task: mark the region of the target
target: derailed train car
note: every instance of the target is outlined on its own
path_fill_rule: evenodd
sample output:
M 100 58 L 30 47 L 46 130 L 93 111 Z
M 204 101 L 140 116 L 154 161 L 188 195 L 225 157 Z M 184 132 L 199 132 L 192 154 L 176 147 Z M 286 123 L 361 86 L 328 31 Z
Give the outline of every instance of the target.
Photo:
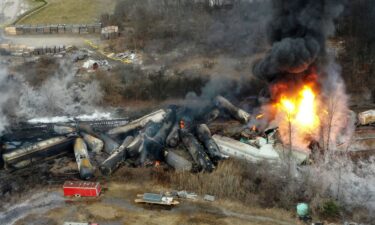
M 93 177 L 94 175 L 94 168 L 91 163 L 86 144 L 82 138 L 77 138 L 74 143 L 74 152 L 80 175 L 81 179 L 87 180 Z
M 71 151 L 75 139 L 73 136 L 69 137 L 65 136 L 58 136 L 41 141 L 27 146 L 12 150 L 5 151 L 2 157 L 4 164 L 6 168 L 10 168 L 19 169 L 33 164 L 40 161 L 51 158 L 55 158 L 65 154 Z
M 219 161 L 229 156 L 242 158 L 251 161 L 267 160 L 276 161 L 282 160 L 274 149 L 271 143 L 262 144 L 259 148 L 231 139 L 212 134 L 207 124 L 221 115 L 223 120 L 230 117 L 242 123 L 245 128 L 252 116 L 248 113 L 234 105 L 228 100 L 221 96 L 216 96 L 209 107 L 205 107 L 197 113 L 188 107 L 172 105 L 167 108 L 158 110 L 130 122 L 124 119 L 117 119 L 113 121 L 93 121 L 89 122 L 69 121 L 65 123 L 47 124 L 39 124 L 21 127 L 27 134 L 39 132 L 38 136 L 53 135 L 61 135 L 24 147 L 12 147 L 18 149 L 6 151 L 2 157 L 8 168 L 20 168 L 30 165 L 34 162 L 51 157 L 58 157 L 63 153 L 70 152 L 74 154 L 78 167 L 80 178 L 85 180 L 94 177 L 95 171 L 95 166 L 99 168 L 101 173 L 106 176 L 110 175 L 123 164 L 140 167 L 159 166 L 161 161 L 178 171 L 201 171 L 210 172 L 214 170 Z M 41 138 L 34 134 L 30 142 Z M 16 143 L 15 139 L 9 141 L 9 134 L 6 143 Z M 207 115 L 208 110 L 213 114 Z M 90 157 L 95 160 L 90 162 Z

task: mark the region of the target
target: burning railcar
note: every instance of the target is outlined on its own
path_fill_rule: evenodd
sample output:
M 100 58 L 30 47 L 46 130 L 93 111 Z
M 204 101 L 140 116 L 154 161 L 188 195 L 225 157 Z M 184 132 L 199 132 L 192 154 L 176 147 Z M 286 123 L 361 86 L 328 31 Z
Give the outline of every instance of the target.
M 102 121 L 70 121 L 65 123 L 49 124 L 25 124 L 26 134 L 33 132 L 33 139 L 26 138 L 27 141 L 37 140 L 34 144 L 22 145 L 12 149 L 6 149 L 3 153 L 2 157 L 7 168 L 18 169 L 38 163 L 45 159 L 58 157 L 64 154 L 69 154 L 75 157 L 80 178 L 86 180 L 95 177 L 97 167 L 103 176 L 109 176 L 122 165 L 146 167 L 152 165 L 159 165 L 161 161 L 178 171 L 201 171 L 210 172 L 214 170 L 219 161 L 231 157 L 256 162 L 265 160 L 272 163 L 282 163 L 286 158 L 284 150 L 286 146 L 279 142 L 280 128 L 274 127 L 270 129 L 263 126 L 256 127 L 257 123 L 264 123 L 272 127 L 272 121 L 262 114 L 251 114 L 237 107 L 222 96 L 218 96 L 211 101 L 211 106 L 200 115 L 195 115 L 185 106 L 173 106 L 153 112 L 130 122 L 126 119 L 121 119 Z M 308 161 L 311 152 L 292 147 L 289 152 L 293 160 L 300 164 Z M 235 131 L 232 136 L 237 136 L 237 140 L 224 136 L 226 127 Z M 20 141 L 22 135 L 16 135 L 14 140 L 8 139 L 13 135 L 2 136 L 9 142 Z M 221 123 L 223 127 L 218 129 L 213 121 Z M 236 123 L 226 123 L 228 118 L 235 119 Z M 215 117 L 207 116 L 207 112 L 215 112 Z M 16 131 L 24 132 L 19 126 Z M 178 150 L 185 154 L 177 154 Z M 288 103 L 281 107 L 287 107 Z
M 260 78 L 268 82 L 272 105 L 264 112 L 273 116 L 279 127 L 282 141 L 291 148 L 299 148 L 308 151 L 308 147 L 311 141 L 319 142 L 323 149 L 327 150 L 336 145 L 336 141 L 344 129 L 351 126 L 348 117 L 350 113 L 347 102 L 348 98 L 345 92 L 344 84 L 337 66 L 334 61 L 334 56 L 329 54 L 326 48 L 326 42 L 334 33 L 334 22 L 344 9 L 345 1 L 315 1 L 283 0 L 273 2 L 274 19 L 270 20 L 268 36 L 272 48 L 253 66 L 253 73 Z

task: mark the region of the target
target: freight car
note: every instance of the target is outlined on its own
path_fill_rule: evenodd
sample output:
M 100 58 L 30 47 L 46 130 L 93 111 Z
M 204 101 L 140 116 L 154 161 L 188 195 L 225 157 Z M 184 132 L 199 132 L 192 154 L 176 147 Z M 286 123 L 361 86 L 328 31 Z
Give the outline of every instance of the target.
M 64 196 L 84 197 L 97 197 L 100 195 L 102 188 L 99 182 L 76 181 L 75 181 L 66 181 L 63 186 Z

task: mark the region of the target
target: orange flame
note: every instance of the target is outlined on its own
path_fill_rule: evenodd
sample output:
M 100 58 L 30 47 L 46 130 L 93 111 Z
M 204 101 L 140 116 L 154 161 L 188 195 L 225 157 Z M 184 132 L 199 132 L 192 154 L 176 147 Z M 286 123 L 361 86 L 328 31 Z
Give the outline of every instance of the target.
M 264 115 L 262 114 L 258 114 L 256 117 L 256 119 L 259 119 L 263 118 Z
M 184 129 L 185 128 L 185 124 L 184 120 L 180 120 L 180 124 L 179 125 L 181 129 Z
M 284 111 L 287 115 L 288 120 L 300 128 L 309 130 L 317 128 L 319 125 L 319 119 L 317 115 L 317 108 L 316 95 L 312 89 L 309 86 L 305 85 L 298 93 L 296 97 L 290 97 L 282 96 L 277 106 L 278 109 Z

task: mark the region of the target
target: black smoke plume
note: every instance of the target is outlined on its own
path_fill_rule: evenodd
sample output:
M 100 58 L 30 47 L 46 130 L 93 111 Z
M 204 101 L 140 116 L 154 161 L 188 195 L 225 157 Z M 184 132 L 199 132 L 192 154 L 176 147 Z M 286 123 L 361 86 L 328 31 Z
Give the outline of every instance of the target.
M 334 21 L 344 9 L 345 0 L 273 0 L 273 18 L 269 25 L 268 37 L 272 48 L 262 60 L 256 63 L 253 69 L 254 74 L 259 77 L 264 78 L 271 81 L 286 74 L 300 74 L 308 71 L 311 67 L 323 62 L 326 53 L 325 46 L 326 39 L 334 33 Z

